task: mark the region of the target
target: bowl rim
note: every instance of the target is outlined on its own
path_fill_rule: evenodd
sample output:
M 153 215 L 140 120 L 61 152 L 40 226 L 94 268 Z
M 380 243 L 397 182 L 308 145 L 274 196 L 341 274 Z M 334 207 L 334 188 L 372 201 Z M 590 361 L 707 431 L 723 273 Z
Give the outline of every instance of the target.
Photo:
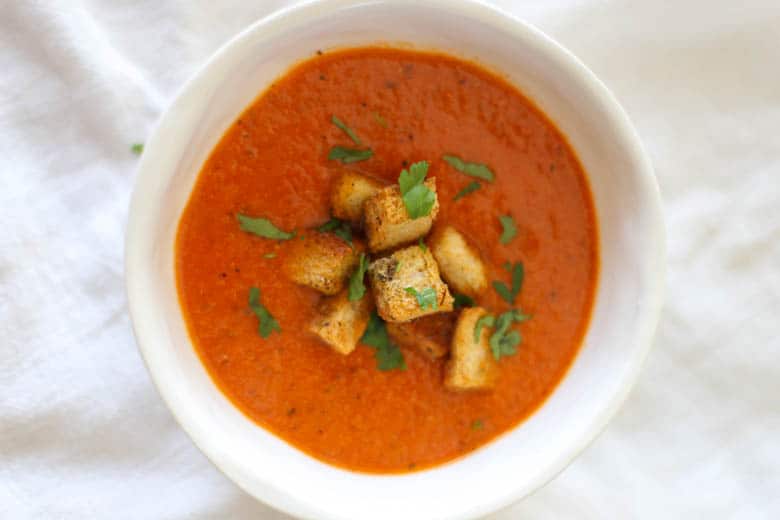
M 593 419 L 587 431 L 548 465 L 547 471 L 539 473 L 529 489 L 519 488 L 511 495 L 480 503 L 471 510 L 451 518 L 469 518 L 499 510 L 520 499 L 549 482 L 572 462 L 605 428 L 624 402 L 635 383 L 651 347 L 661 312 L 665 289 L 666 269 L 666 236 L 660 192 L 650 161 L 628 116 L 612 93 L 577 57 L 539 29 L 515 16 L 481 0 L 307 0 L 283 7 L 256 21 L 223 44 L 180 88 L 168 109 L 162 113 L 147 141 L 147 149 L 167 131 L 166 127 L 188 108 L 186 98 L 208 79 L 211 69 L 242 42 L 268 26 L 290 22 L 310 22 L 325 14 L 352 6 L 371 4 L 389 4 L 405 8 L 420 6 L 449 9 L 489 25 L 499 26 L 517 39 L 531 40 L 560 65 L 576 73 L 585 87 L 597 98 L 610 122 L 624 138 L 629 147 L 628 153 L 637 161 L 636 174 L 641 185 L 639 192 L 646 204 L 652 235 L 650 242 L 657 245 L 652 252 L 655 262 L 650 277 L 652 281 L 645 296 L 647 309 L 639 321 L 643 331 L 629 359 L 617 391 Z M 193 428 L 187 415 L 174 404 L 170 383 L 156 371 L 151 353 L 156 343 L 154 334 L 141 318 L 144 314 L 141 310 L 145 296 L 136 280 L 142 277 L 144 259 L 137 254 L 137 245 L 144 237 L 150 206 L 144 195 L 155 181 L 152 158 L 143 153 L 139 164 L 129 208 L 125 244 L 125 281 L 132 326 L 138 348 L 158 392 L 178 423 L 199 449 L 220 471 L 250 495 L 278 510 L 304 518 L 341 518 L 321 510 L 311 517 L 311 504 L 289 502 L 293 495 L 267 485 L 260 490 L 246 482 L 244 477 L 221 464 L 214 441 Z M 382 476 L 390 479 L 396 475 Z

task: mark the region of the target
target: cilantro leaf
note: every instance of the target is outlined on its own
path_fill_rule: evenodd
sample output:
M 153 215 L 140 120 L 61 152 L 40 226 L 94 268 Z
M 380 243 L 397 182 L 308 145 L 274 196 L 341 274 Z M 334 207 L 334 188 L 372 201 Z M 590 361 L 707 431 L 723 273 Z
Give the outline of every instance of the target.
M 334 115 L 332 115 L 331 122 L 345 133 L 357 146 L 362 144 L 360 140 L 351 128 L 350 128 L 342 121 Z
M 288 240 L 294 237 L 296 233 L 288 233 L 281 230 L 272 224 L 270 220 L 263 218 L 254 218 L 241 214 L 237 214 L 241 230 L 266 238 L 280 240 Z
M 495 325 L 495 317 L 491 315 L 487 314 L 480 317 L 477 321 L 475 325 L 474 332 L 474 343 L 479 343 L 482 330 L 483 326 L 492 327 Z
M 144 144 L 142 143 L 133 143 L 130 149 L 133 154 L 137 155 L 141 155 L 143 152 L 144 148 Z
M 373 156 L 373 151 L 370 149 L 353 149 L 340 146 L 336 146 L 330 149 L 328 157 L 329 160 L 339 160 L 344 164 L 348 164 L 361 161 L 366 160 Z
M 514 296 L 504 282 L 500 281 L 493 281 L 492 284 L 494 288 L 501 298 L 511 305 L 514 303 Z
M 403 201 L 406 207 L 409 217 L 414 219 L 429 215 L 436 201 L 436 194 L 424 184 L 424 182 L 429 166 L 427 161 L 421 161 L 411 165 L 408 170 L 402 170 L 399 179 L 399 186 Z
M 422 251 L 427 251 L 428 249 L 428 248 L 424 241 L 422 237 L 420 237 L 418 241 L 418 245 Z
M 281 332 L 281 328 L 279 324 L 266 308 L 260 302 L 261 293 L 259 288 L 251 286 L 249 294 L 249 299 L 248 303 L 250 308 L 259 320 L 259 325 L 258 332 L 262 338 L 267 338 L 275 331 Z
M 380 318 L 376 312 L 373 312 L 366 329 L 360 341 L 364 344 L 375 349 L 375 358 L 377 362 L 377 368 L 381 371 L 388 371 L 394 369 L 405 370 L 407 368 L 403 354 L 397 346 L 390 341 L 384 321 Z
M 348 222 L 332 217 L 328 221 L 316 228 L 317 231 L 324 232 L 331 232 L 351 245 L 352 245 L 352 231 Z
M 479 419 L 475 420 L 471 423 L 471 429 L 475 431 L 480 430 L 482 430 L 484 427 L 483 421 Z
M 405 287 L 405 292 L 415 297 L 419 305 L 422 310 L 429 308 L 433 310 L 438 310 L 438 305 L 437 294 L 434 288 L 430 287 L 427 287 L 418 292 L 414 287 Z
M 456 156 L 452 155 L 444 155 L 442 158 L 455 169 L 467 175 L 485 180 L 492 183 L 495 178 L 494 174 L 485 164 L 477 163 L 467 162 Z
M 349 301 L 356 301 L 361 299 L 365 295 L 366 289 L 364 282 L 364 276 L 368 267 L 369 262 L 365 254 L 361 253 L 358 265 L 356 269 L 350 277 L 349 284 L 348 297 Z
M 453 200 L 456 201 L 480 189 L 481 185 L 478 181 L 473 181 L 457 193 Z
M 498 217 L 503 229 L 502 233 L 499 240 L 501 244 L 508 244 L 517 234 L 517 228 L 513 218 L 511 215 L 507 215 L 503 216 Z
M 502 357 L 515 354 L 517 345 L 521 343 L 522 338 L 519 332 L 515 330 L 510 330 L 512 323 L 525 321 L 531 317 L 515 309 L 512 309 L 498 316 L 495 322 L 494 332 L 489 341 L 494 358 L 498 360 Z
M 466 295 L 458 293 L 453 294 L 454 300 L 453 305 L 455 309 L 466 307 L 474 307 L 475 303 L 474 299 Z
M 503 282 L 497 280 L 492 282 L 494 288 L 501 298 L 511 305 L 513 305 L 517 296 L 521 292 L 524 275 L 524 265 L 520 262 L 516 262 L 510 269 L 508 263 L 503 266 L 511 271 L 512 283 L 511 289 Z

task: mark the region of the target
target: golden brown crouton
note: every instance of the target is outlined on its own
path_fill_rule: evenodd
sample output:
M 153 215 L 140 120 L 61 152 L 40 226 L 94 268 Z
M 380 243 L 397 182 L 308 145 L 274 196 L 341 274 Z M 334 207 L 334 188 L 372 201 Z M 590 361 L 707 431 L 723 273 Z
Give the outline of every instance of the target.
M 469 390 L 488 389 L 494 386 L 498 371 L 497 363 L 492 354 L 489 344 L 489 339 L 492 329 L 486 326 L 482 327 L 477 341 L 475 341 L 475 328 L 478 320 L 488 314 L 485 310 L 478 307 L 464 309 L 461 313 L 457 322 L 451 346 L 451 356 L 446 368 L 445 385 L 449 390 Z
M 429 241 L 429 245 L 434 256 L 438 263 L 443 278 L 454 291 L 474 297 L 487 288 L 488 282 L 484 266 L 478 253 L 466 240 L 464 236 L 451 226 L 447 226 L 443 229 L 437 230 Z
M 393 340 L 402 347 L 417 349 L 425 355 L 432 359 L 438 359 L 448 354 L 457 316 L 456 312 L 443 312 L 432 315 L 426 316 L 404 323 L 394 323 L 390 322 L 386 323 L 388 333 Z
M 334 296 L 325 298 L 320 305 L 318 315 L 310 326 L 310 330 L 337 352 L 346 355 L 353 351 L 365 330 L 374 306 L 373 301 L 369 293 L 358 301 L 349 301 L 347 289 Z
M 343 170 L 332 190 L 331 197 L 332 214 L 337 218 L 349 221 L 357 225 L 361 224 L 363 219 L 363 205 L 365 201 L 379 191 L 383 186 L 380 182 L 350 170 Z
M 364 217 L 369 249 L 374 252 L 390 249 L 396 246 L 414 241 L 428 233 L 439 210 L 439 203 L 437 198 L 429 215 L 415 219 L 410 218 L 401 196 L 399 186 L 393 185 L 382 189 L 365 201 L 364 206 Z M 429 178 L 423 182 L 436 195 L 436 185 L 435 178 Z
M 333 295 L 344 289 L 347 280 L 357 266 L 360 254 L 364 249 L 364 245 L 359 240 L 353 240 L 353 247 L 342 239 L 333 234 L 317 232 L 309 232 L 303 240 L 294 239 L 290 244 L 289 256 L 284 265 L 284 271 L 294 282 L 311 287 L 327 295 Z
M 445 283 L 441 280 L 436 262 L 429 250 L 425 250 L 415 245 L 396 251 L 388 257 L 381 258 L 369 265 L 369 278 L 372 286 L 379 315 L 387 322 L 405 322 L 424 315 L 440 312 L 451 311 L 453 307 L 453 299 Z M 421 305 L 418 296 L 424 301 Z

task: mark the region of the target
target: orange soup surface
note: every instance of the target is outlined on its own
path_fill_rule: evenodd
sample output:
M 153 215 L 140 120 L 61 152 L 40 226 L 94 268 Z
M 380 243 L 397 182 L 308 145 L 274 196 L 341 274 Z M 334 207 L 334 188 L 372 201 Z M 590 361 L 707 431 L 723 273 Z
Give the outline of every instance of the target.
M 533 104 L 506 81 L 474 64 L 440 54 L 383 48 L 364 48 L 324 53 L 299 64 L 267 89 L 230 127 L 203 167 L 180 222 L 176 245 L 176 265 L 180 302 L 196 350 L 219 388 L 249 418 L 294 446 L 325 462 L 353 470 L 376 473 L 406 472 L 434 466 L 466 454 L 517 425 L 542 404 L 562 378 L 578 350 L 589 318 L 597 275 L 597 242 L 592 200 L 580 163 L 560 132 Z M 490 280 L 510 281 L 504 263 L 523 262 L 526 277 L 515 305 L 533 318 L 514 327 L 523 335 L 516 354 L 499 359 L 500 374 L 494 390 L 485 392 L 451 392 L 442 385 L 445 361 L 433 361 L 414 350 L 402 349 L 407 370 L 378 371 L 373 348 L 361 344 L 348 356 L 337 354 L 307 331 L 322 296 L 312 289 L 294 284 L 282 274 L 287 242 L 262 238 L 240 230 L 236 214 L 266 217 L 282 230 L 305 230 L 319 226 L 330 218 L 329 197 L 331 185 L 342 169 L 352 169 L 395 184 L 402 169 L 422 159 L 430 162 L 429 177 L 435 177 L 440 208 L 435 226 L 447 224 L 461 232 L 481 254 Z M 369 159 L 345 165 L 327 158 L 332 146 L 357 147 L 331 120 L 335 114 L 375 153 Z M 247 304 L 250 286 L 261 289 L 262 301 L 282 328 L 265 339 L 258 334 L 258 323 Z M 448 154 L 488 165 L 496 175 L 493 183 L 469 177 L 441 159 Z M 509 306 L 490 286 L 476 301 L 494 314 L 509 310 Z M 500 243 L 502 215 L 512 215 L 518 234 L 507 244 Z M 454 196 L 476 179 L 482 187 L 456 201 Z

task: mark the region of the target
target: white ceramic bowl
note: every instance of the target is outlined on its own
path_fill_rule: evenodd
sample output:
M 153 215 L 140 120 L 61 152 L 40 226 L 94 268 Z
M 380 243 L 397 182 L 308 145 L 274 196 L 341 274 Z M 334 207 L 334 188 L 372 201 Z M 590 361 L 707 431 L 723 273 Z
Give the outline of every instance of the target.
M 535 490 L 561 471 L 605 426 L 625 398 L 648 351 L 660 311 L 665 268 L 664 233 L 658 189 L 651 166 L 625 113 L 602 83 L 572 55 L 536 29 L 493 8 L 465 0 L 328 0 L 286 9 L 256 23 L 222 47 L 183 89 L 146 144 L 131 205 L 126 244 L 127 291 L 138 344 L 159 391 L 185 431 L 221 470 L 251 495 L 289 514 L 315 519 L 409 519 L 470 518 L 501 508 Z M 217 389 L 192 348 L 179 307 L 174 276 L 174 239 L 178 221 L 201 166 L 227 128 L 256 96 L 293 64 L 320 49 L 370 44 L 378 42 L 402 42 L 452 53 L 502 72 L 543 110 L 567 136 L 585 168 L 594 195 L 600 239 L 601 271 L 592 320 L 581 351 L 564 379 L 543 407 L 517 428 L 462 459 L 429 470 L 401 476 L 372 476 L 338 469 L 307 456 L 248 420 Z

